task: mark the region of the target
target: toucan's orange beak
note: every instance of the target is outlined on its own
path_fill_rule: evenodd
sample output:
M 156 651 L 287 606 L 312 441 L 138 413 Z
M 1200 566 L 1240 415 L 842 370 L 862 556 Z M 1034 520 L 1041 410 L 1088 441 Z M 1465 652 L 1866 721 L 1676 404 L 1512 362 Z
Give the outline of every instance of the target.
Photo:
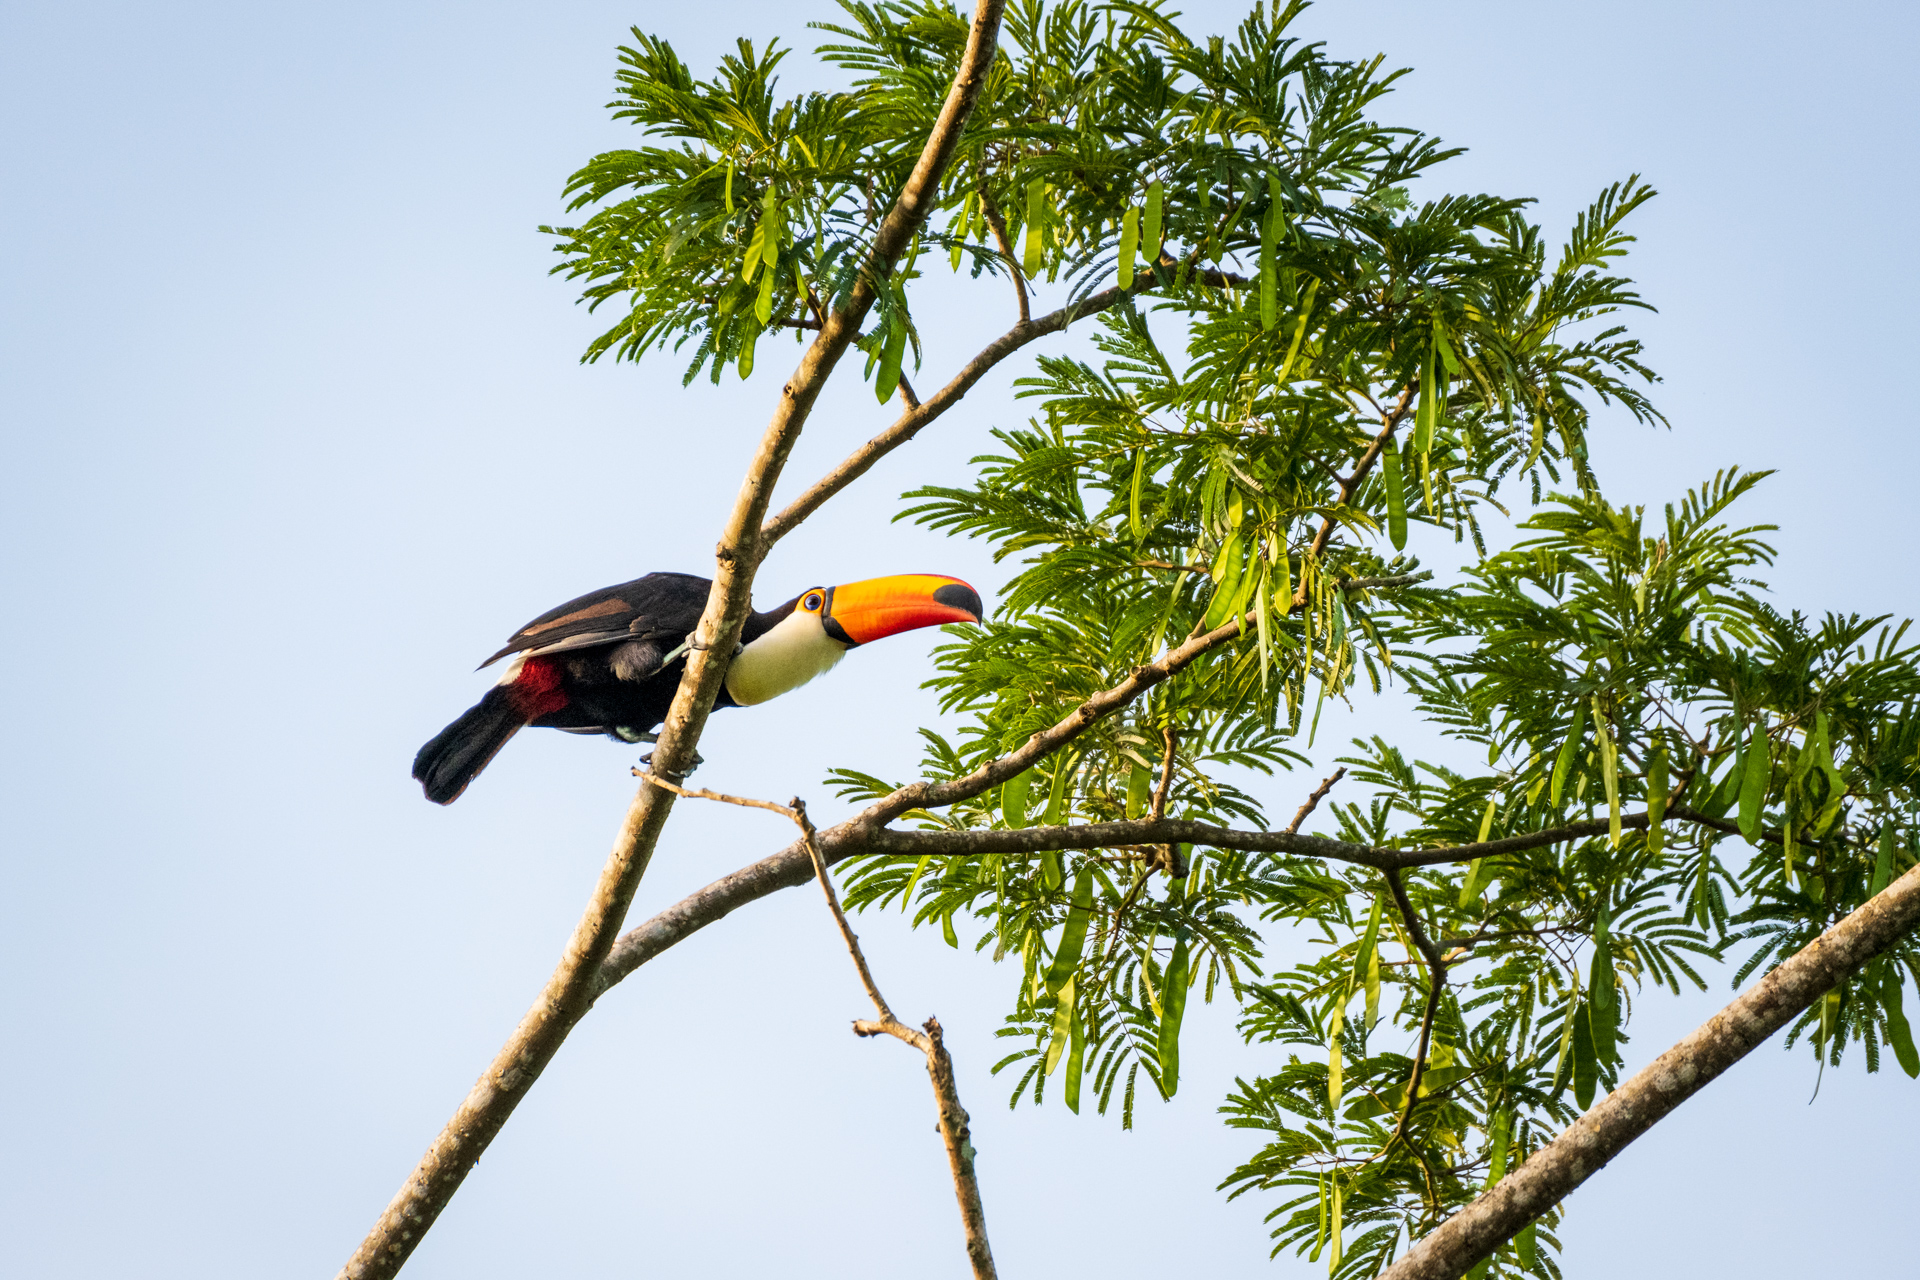
M 863 644 L 915 628 L 954 623 L 979 622 L 983 614 L 981 599 L 971 586 L 957 578 L 927 574 L 908 574 L 871 579 L 829 588 L 823 616 L 829 635 L 847 645 Z

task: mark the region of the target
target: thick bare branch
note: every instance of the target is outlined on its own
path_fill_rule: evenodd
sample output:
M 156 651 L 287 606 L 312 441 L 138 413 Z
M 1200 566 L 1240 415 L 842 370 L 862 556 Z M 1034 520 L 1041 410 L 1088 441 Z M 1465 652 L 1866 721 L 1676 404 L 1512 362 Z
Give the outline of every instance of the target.
M 1650 1128 L 1809 1008 L 1836 984 L 1920 925 L 1920 868 L 1914 868 L 1829 930 L 1600 1102 L 1488 1192 L 1418 1242 L 1381 1280 L 1454 1280 L 1466 1273 L 1532 1220 L 1564 1198 Z
M 1608 821 L 1601 819 L 1463 846 L 1396 850 L 1289 832 L 1240 831 L 1186 820 L 1163 819 L 1007 830 L 947 831 L 903 831 L 865 826 L 857 818 L 819 833 L 822 856 L 829 866 L 845 858 L 872 853 L 945 856 L 1072 849 L 1098 849 L 1148 844 L 1185 843 L 1253 852 L 1273 852 L 1328 859 L 1382 870 L 1466 862 L 1478 858 L 1519 852 L 1608 833 Z M 622 936 L 595 981 L 595 998 L 655 956 L 740 907 L 778 891 L 804 884 L 812 875 L 808 851 L 799 841 L 703 888 Z M 1648 817 L 1644 813 L 1623 815 L 1622 829 L 1645 830 Z
M 853 338 L 873 300 L 872 278 L 887 275 L 937 198 L 940 181 L 994 57 L 1004 0 L 979 0 L 960 68 L 916 166 L 876 235 L 861 279 L 843 306 L 829 314 L 787 383 L 721 535 L 713 584 L 681 681 L 654 754 L 656 773 L 682 778 L 690 765 L 750 602 L 753 572 L 760 559 L 759 537 L 772 489 L 822 387 Z M 582 919 L 542 993 L 339 1274 L 352 1280 L 373 1280 L 396 1275 L 571 1030 L 591 1007 L 601 967 L 612 948 L 673 803 L 672 794 L 644 784 L 638 789 Z

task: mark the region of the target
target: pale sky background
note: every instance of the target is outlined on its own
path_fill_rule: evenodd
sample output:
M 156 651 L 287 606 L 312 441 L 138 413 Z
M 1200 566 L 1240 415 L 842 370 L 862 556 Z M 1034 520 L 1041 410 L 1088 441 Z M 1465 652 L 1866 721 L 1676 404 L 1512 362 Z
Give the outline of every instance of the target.
M 327 1276 L 340 1265 L 538 990 L 563 946 L 632 791 L 631 754 L 602 740 L 523 734 L 456 807 L 429 806 L 407 776 L 413 750 L 485 687 L 470 668 L 524 620 L 581 591 L 660 568 L 707 572 L 713 539 L 794 349 L 765 347 L 756 382 L 679 387 L 680 363 L 577 365 L 596 322 L 575 305 L 535 224 L 561 219 L 561 184 L 591 154 L 637 140 L 606 118 L 616 46 L 637 22 L 706 70 L 739 34 L 813 43 L 800 24 L 828 10 L 790 4 L 66 4 L 0 9 L 0 395 L 5 453 L 0 609 L 17 646 L 0 768 L 0 1273 L 19 1277 Z M 1607 421 L 1594 454 L 1613 498 L 1665 502 L 1726 464 L 1781 468 L 1747 509 L 1784 525 L 1773 583 L 1792 608 L 1920 613 L 1909 553 L 1915 253 L 1915 9 L 1895 4 L 1399 3 L 1325 0 L 1297 28 L 1340 53 L 1417 67 L 1381 112 L 1473 149 L 1420 188 L 1535 195 L 1553 236 L 1604 184 L 1638 171 L 1658 187 L 1629 266 L 1661 313 L 1639 318 L 1672 434 Z M 487 1155 L 407 1270 L 409 1277 L 965 1275 L 925 1074 L 907 1049 L 849 1035 L 863 999 L 815 891 L 760 902 L 669 953 L 600 1002 Z M 886 993 L 904 1017 L 942 1016 L 974 1119 L 988 1220 L 1003 1275 L 1323 1274 L 1289 1257 L 1271 1264 L 1258 1196 L 1229 1205 L 1212 1187 L 1255 1146 L 1213 1115 L 1232 1079 L 1283 1060 L 1239 1045 L 1224 1005 L 1194 1010 L 1179 1098 L 1141 1103 L 1137 1130 L 1052 1106 L 1009 1113 L 994 1032 L 1019 975 L 905 930 L 898 916 L 858 921 Z M 1909 1274 L 1920 1085 L 1852 1058 L 1811 1104 L 1812 1058 L 1769 1045 L 1594 1178 L 1571 1202 L 1568 1276 Z M 923 633 L 862 651 L 825 680 L 768 708 L 716 718 L 699 782 L 839 812 L 819 780 L 835 764 L 906 776 L 931 713 Z M 987 430 L 1025 417 L 1006 392 L 1015 363 L 775 554 L 761 600 L 881 572 L 935 570 L 999 584 L 981 548 L 887 523 L 903 489 L 962 479 Z M 641 891 L 636 919 L 788 840 L 777 817 L 683 804 Z M 824 401 L 788 472 L 791 493 L 890 417 L 848 377 Z M 1004 282 L 954 297 L 920 378 L 932 383 L 1009 320 Z M 1629 1066 L 1640 1065 L 1728 998 L 1726 969 L 1706 996 L 1643 999 Z M 1320 774 L 1264 783 L 1273 813 L 1288 814 Z M 1239 4 L 1193 3 L 1191 33 L 1228 30 Z M 796 51 L 785 84 L 825 82 Z

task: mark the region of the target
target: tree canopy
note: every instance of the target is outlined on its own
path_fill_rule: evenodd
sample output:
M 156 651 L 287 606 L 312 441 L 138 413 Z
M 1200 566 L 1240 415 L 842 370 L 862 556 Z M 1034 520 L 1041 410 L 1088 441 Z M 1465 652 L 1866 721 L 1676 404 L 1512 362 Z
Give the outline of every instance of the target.
M 987 543 L 1013 570 L 990 617 L 942 646 L 934 683 L 958 728 L 930 730 L 920 779 L 832 774 L 868 810 L 834 853 L 851 907 L 889 909 L 1018 971 L 999 1065 L 1013 1100 L 1130 1120 L 1139 1106 L 1179 1089 L 1181 1026 L 1191 996 L 1230 1004 L 1247 1044 L 1292 1049 L 1283 1068 L 1240 1078 L 1222 1109 L 1250 1146 L 1220 1188 L 1265 1203 L 1275 1248 L 1326 1262 L 1333 1276 L 1370 1276 L 1551 1138 L 1618 1080 L 1635 1005 L 1659 990 L 1749 976 L 1797 951 L 1915 864 L 1920 662 L 1902 621 L 1799 613 L 1756 580 L 1773 551 L 1737 508 L 1763 473 L 1705 475 L 1658 512 L 1609 502 L 1586 445 L 1600 421 L 1666 428 L 1630 317 L 1646 305 L 1622 270 L 1632 214 L 1655 193 L 1635 176 L 1606 188 L 1556 243 L 1516 195 L 1440 194 L 1452 150 L 1422 130 L 1381 120 L 1397 70 L 1335 58 L 1299 33 L 1304 3 L 1257 5 L 1231 36 L 1190 35 L 1162 3 L 1018 0 L 924 222 L 891 270 L 870 252 L 896 193 L 908 185 L 967 47 L 970 21 L 937 0 L 843 1 L 818 53 L 849 78 L 845 90 L 782 98 L 775 74 L 787 51 L 746 41 L 707 79 L 640 30 L 622 52 L 615 115 L 640 127 L 645 145 L 595 157 L 568 184 L 575 224 L 552 228 L 562 272 L 610 323 L 585 358 L 649 359 L 672 347 L 692 377 L 751 376 L 768 329 L 819 331 L 864 287 L 860 370 L 882 402 L 901 395 L 912 431 L 1025 345 L 1073 324 L 1095 327 L 1095 359 L 1041 351 L 1017 381 L 1032 419 L 995 430 L 972 483 L 907 493 L 898 517 Z M 1903 940 L 1818 1001 L 1789 1033 L 1827 1064 L 1920 1066 L 1901 1002 L 1920 955 Z M 1014 327 L 924 404 L 910 387 L 927 325 L 919 282 L 944 271 L 1004 294 Z M 1453 744 L 1439 763 L 1385 738 L 1324 742 L 1326 703 L 1397 698 Z M 1501 1247 L 1479 1274 L 1558 1276 L 1555 1208 Z M 1416 530 L 1466 547 L 1464 569 L 1437 577 L 1407 551 Z M 1298 814 L 1268 813 L 1250 779 L 1281 770 L 1300 778 Z

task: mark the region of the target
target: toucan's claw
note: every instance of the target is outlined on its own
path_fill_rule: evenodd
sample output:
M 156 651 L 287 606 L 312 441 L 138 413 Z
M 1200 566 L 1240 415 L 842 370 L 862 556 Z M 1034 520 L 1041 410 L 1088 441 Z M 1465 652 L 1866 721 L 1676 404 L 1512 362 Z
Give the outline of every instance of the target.
M 690 775 L 704 762 L 704 758 L 696 752 L 685 773 L 678 776 L 683 778 Z M 654 753 L 649 753 L 641 758 L 640 765 L 651 773 Z M 657 741 L 657 735 L 650 735 L 644 740 L 651 741 Z M 663 777 L 668 775 L 661 773 Z

